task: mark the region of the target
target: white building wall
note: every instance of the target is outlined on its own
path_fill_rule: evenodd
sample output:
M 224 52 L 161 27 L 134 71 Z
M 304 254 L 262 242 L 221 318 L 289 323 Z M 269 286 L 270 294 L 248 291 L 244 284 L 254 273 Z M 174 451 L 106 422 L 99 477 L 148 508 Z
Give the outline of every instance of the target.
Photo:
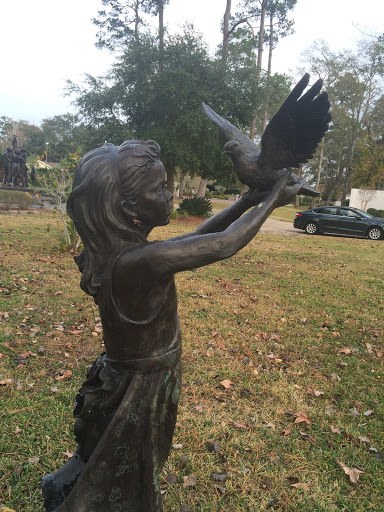
M 370 208 L 374 208 L 378 210 L 384 210 L 384 191 L 363 189 L 352 189 L 351 192 L 349 206 L 360 209 L 366 212 Z

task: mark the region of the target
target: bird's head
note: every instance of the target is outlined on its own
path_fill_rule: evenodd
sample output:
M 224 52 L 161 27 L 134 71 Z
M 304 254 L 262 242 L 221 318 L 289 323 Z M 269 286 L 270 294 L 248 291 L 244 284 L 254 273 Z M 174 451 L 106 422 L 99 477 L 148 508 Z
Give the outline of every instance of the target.
M 241 152 L 242 151 L 242 147 L 240 143 L 239 142 L 234 140 L 230 140 L 224 145 L 224 149 L 223 154 L 228 154 L 226 155 L 232 156 Z

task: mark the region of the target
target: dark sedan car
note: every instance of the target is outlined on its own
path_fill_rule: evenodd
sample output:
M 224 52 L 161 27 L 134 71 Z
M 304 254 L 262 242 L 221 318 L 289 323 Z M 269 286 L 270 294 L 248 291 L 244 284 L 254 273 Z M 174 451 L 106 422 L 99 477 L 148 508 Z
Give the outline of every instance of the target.
M 367 237 L 372 240 L 379 240 L 383 238 L 384 228 L 384 218 L 376 218 L 367 213 L 355 208 L 334 206 L 323 206 L 303 211 L 297 212 L 294 221 L 294 227 L 298 229 L 303 229 L 306 233 L 314 235 L 323 233 L 363 237 Z

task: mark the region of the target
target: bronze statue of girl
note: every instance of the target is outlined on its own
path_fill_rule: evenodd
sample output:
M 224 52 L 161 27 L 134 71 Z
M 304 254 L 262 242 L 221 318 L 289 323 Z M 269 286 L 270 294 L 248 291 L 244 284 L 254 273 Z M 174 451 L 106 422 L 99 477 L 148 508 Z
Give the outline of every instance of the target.
M 96 360 L 77 396 L 75 410 L 75 433 L 79 448 L 64 467 L 42 479 L 46 510 L 50 512 L 160 512 L 162 508 L 158 477 L 170 451 L 181 386 L 181 343 L 174 276 L 178 272 L 203 266 L 232 256 L 252 240 L 273 209 L 292 200 L 303 184 L 301 180 L 287 186 L 290 171 L 286 171 L 271 191 L 264 195 L 262 202 L 250 191 L 234 203 L 201 224 L 194 232 L 163 241 L 148 242 L 147 236 L 154 227 L 168 224 L 172 206 L 172 195 L 165 187 L 165 169 L 159 158 L 160 148 L 156 142 L 131 140 L 118 147 L 107 144 L 88 153 L 79 165 L 67 207 L 84 244 L 84 251 L 75 259 L 82 273 L 81 288 L 94 299 L 100 310 L 106 352 Z

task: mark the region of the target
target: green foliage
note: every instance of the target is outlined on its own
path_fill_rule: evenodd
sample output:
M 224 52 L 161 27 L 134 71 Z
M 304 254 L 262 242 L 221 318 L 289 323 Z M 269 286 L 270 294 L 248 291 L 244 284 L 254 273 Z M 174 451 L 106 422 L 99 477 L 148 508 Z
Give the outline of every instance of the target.
M 218 193 L 214 193 L 216 192 L 212 193 L 212 197 L 216 198 L 217 199 L 228 200 L 229 198 L 229 196 L 224 194 Z
M 70 252 L 75 254 L 80 252 L 80 248 L 82 243 L 81 239 L 77 231 L 74 223 L 72 219 L 66 220 L 66 234 L 64 231 L 60 234 L 59 241 L 59 247 L 61 251 L 66 252 Z
M 32 203 L 32 199 L 31 195 L 25 192 L 14 190 L 16 191 L 6 190 L 0 190 L 0 204 L 4 205 L 6 209 L 11 209 L 14 205 L 22 209 L 28 209 Z
M 375 217 L 384 218 L 384 210 L 380 209 L 378 210 L 374 208 L 368 208 L 367 213 Z
M 209 199 L 205 197 L 193 197 L 191 198 L 186 198 L 181 202 L 179 206 L 178 211 L 183 213 L 185 212 L 189 215 L 194 216 L 207 217 L 212 214 L 212 207 L 211 203 Z
M 225 190 L 225 194 L 234 195 L 240 195 L 241 192 L 240 189 L 236 188 L 229 188 Z

